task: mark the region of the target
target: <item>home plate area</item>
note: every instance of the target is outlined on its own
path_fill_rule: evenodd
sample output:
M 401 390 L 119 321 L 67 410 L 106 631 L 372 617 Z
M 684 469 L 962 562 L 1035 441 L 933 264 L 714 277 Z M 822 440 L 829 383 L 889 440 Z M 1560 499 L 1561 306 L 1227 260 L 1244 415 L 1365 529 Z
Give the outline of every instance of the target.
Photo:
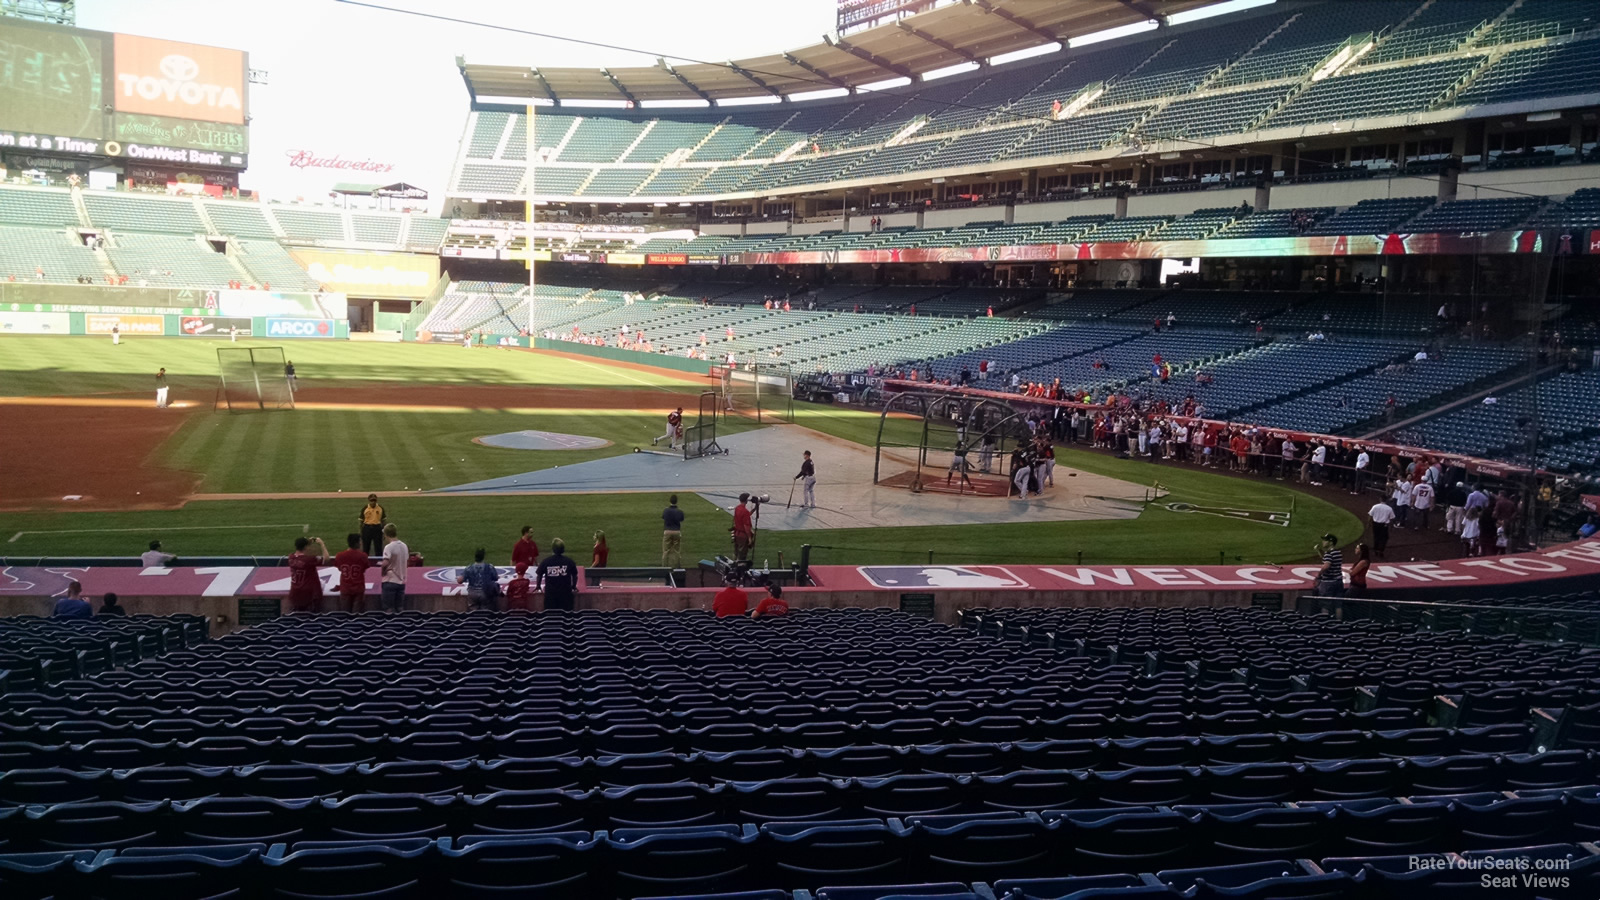
M 596 437 L 556 433 L 534 430 L 523 430 L 475 438 L 474 443 L 497 448 L 525 450 L 578 450 L 602 448 L 611 445 L 610 441 Z
M 698 494 L 723 509 L 732 508 L 740 492 L 770 495 L 773 501 L 762 506 L 761 528 L 776 530 L 810 530 L 814 529 L 1136 518 L 1143 509 L 1146 489 L 1130 482 L 1057 467 L 1055 488 L 1048 488 L 1045 496 L 1024 501 L 1003 497 L 1004 482 L 994 485 L 990 496 L 944 491 L 943 477 L 929 478 L 920 494 L 898 484 L 873 484 L 874 456 L 872 449 L 792 424 L 718 437 L 727 455 L 687 460 L 667 453 L 633 453 L 438 489 L 435 493 L 468 494 L 639 492 L 675 491 Z M 817 507 L 801 509 L 798 489 L 787 509 L 802 450 L 811 450 L 817 463 Z M 939 491 L 928 490 L 936 480 Z

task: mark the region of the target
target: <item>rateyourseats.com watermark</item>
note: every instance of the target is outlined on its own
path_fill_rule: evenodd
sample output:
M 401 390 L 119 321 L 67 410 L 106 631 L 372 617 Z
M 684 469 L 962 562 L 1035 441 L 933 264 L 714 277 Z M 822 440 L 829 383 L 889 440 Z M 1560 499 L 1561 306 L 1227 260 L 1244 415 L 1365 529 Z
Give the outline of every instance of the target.
M 1476 874 L 1479 887 L 1497 889 L 1536 890 L 1554 890 L 1571 888 L 1571 879 L 1568 874 L 1571 864 L 1570 859 L 1515 856 L 1483 858 L 1471 858 L 1435 856 L 1423 857 L 1409 857 L 1408 866 L 1412 871 L 1445 871 Z

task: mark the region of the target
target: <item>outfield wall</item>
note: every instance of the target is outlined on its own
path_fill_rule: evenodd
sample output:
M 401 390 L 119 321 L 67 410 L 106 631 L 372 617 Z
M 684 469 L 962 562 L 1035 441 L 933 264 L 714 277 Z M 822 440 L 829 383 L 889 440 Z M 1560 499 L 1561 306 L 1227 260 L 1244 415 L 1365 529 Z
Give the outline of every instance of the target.
M 115 326 L 124 338 L 159 336 L 226 337 L 235 327 L 239 336 L 278 339 L 347 339 L 350 334 L 348 321 L 342 319 L 292 316 L 224 316 L 205 308 L 163 309 L 159 307 L 141 307 L 110 309 L 72 305 L 34 304 L 23 310 L 0 309 L 0 334 L 85 335 L 110 336 Z
M 952 590 L 929 593 L 787 587 L 783 596 L 792 608 L 891 608 L 917 612 L 952 626 L 960 609 L 985 606 L 1155 607 L 1267 606 L 1276 609 L 1294 609 L 1294 595 L 1281 592 L 1203 591 L 1134 593 L 1118 592 L 1007 592 Z M 178 613 L 202 615 L 210 619 L 212 637 L 218 637 L 282 614 L 288 607 L 281 596 L 226 596 L 132 595 L 119 593 L 119 604 L 131 615 L 168 615 Z M 622 587 L 581 589 L 574 607 L 579 610 L 609 611 L 623 609 L 709 612 L 719 588 Z M 406 609 L 425 612 L 467 612 L 468 602 L 463 589 L 446 594 L 407 594 Z M 0 597 L 0 616 L 49 616 L 54 600 L 53 596 Z M 761 589 L 748 589 L 750 609 L 765 593 Z M 367 596 L 368 610 L 379 606 L 376 592 Z M 542 608 L 542 597 L 536 593 L 529 599 L 535 610 Z M 325 598 L 326 610 L 338 609 L 334 596 Z M 98 606 L 99 594 L 86 588 L 86 596 Z
M 1288 566 L 1258 565 L 1215 566 L 939 565 L 812 566 L 813 586 L 785 589 L 785 599 L 795 608 L 898 608 L 953 625 L 959 609 L 982 606 L 1101 607 L 1247 607 L 1293 610 L 1296 597 L 1312 590 L 1321 566 L 1312 563 Z M 289 569 L 277 566 L 207 565 L 156 569 L 63 559 L 0 567 L 0 615 L 46 615 L 71 578 L 79 581 L 92 599 L 114 590 L 131 614 L 198 613 L 212 619 L 214 635 L 280 614 L 289 581 Z M 1455 601 L 1494 596 L 1524 596 L 1593 590 L 1600 586 L 1600 538 L 1520 554 L 1430 562 L 1380 562 L 1369 569 L 1370 596 L 1380 599 Z M 577 609 L 605 610 L 622 609 L 709 610 L 718 586 L 674 588 L 622 584 L 579 591 Z M 466 610 L 466 588 L 457 582 L 461 566 L 418 567 L 407 570 L 407 607 L 424 611 Z M 330 604 L 339 587 L 339 569 L 329 566 L 319 571 Z M 375 605 L 376 578 L 367 584 L 370 605 Z M 502 580 L 512 577 L 510 567 L 500 567 Z M 690 579 L 705 580 L 697 569 Z M 748 591 L 753 602 L 761 593 Z
M 698 360 L 664 354 L 541 338 L 534 339 L 534 348 L 592 357 L 612 361 L 629 363 L 709 376 L 713 363 L 706 360 Z

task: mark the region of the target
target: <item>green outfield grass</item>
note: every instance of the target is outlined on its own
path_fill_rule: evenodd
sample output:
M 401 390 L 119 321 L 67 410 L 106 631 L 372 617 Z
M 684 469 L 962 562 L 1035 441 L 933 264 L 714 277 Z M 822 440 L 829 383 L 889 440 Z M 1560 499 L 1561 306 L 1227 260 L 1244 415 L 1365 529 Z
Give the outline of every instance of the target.
M 154 537 L 182 555 L 282 554 L 306 528 L 336 543 L 353 525 L 362 494 L 379 490 L 408 541 L 435 562 L 466 562 L 480 545 L 501 563 L 522 524 L 534 525 L 542 543 L 559 534 L 574 548 L 586 548 L 595 529 L 609 533 L 614 565 L 659 564 L 661 494 L 594 494 L 517 497 L 395 495 L 625 453 L 660 433 L 659 416 L 615 408 L 523 413 L 494 409 L 345 411 L 304 409 L 260 414 L 197 413 L 153 455 L 158 465 L 203 473 L 204 493 L 285 493 L 345 491 L 351 499 L 198 500 L 171 512 L 0 513 L 0 555 L 136 554 Z M 1155 563 L 1284 562 L 1308 559 L 1317 536 L 1331 531 L 1347 542 L 1357 539 L 1362 525 L 1351 513 L 1278 482 L 1233 478 L 1202 471 L 1061 448 L 1060 464 L 1146 486 L 1159 481 L 1171 491 L 1170 501 L 1280 512 L 1295 509 L 1288 528 L 1150 506 L 1137 519 L 977 526 L 869 527 L 765 534 L 756 558 L 793 560 L 802 544 L 811 544 L 818 564 L 926 561 L 1015 562 Z M 425 345 L 302 342 L 285 345 L 305 381 L 388 386 L 403 403 L 408 384 L 576 385 L 699 391 L 706 382 L 539 354 Z M 149 373 L 162 364 L 178 376 L 178 385 L 210 397 L 219 342 L 190 338 L 130 339 L 117 349 L 101 338 L 0 336 L 0 394 L 74 394 L 147 389 Z M 878 437 L 879 412 L 796 402 L 793 419 L 800 425 L 870 447 Z M 527 452 L 474 445 L 473 437 L 530 428 L 606 438 L 615 445 L 600 450 Z M 687 495 L 686 561 L 728 552 L 728 513 L 697 497 Z M 884 429 L 890 443 L 917 443 L 921 422 L 891 417 Z M 827 506 L 828 491 L 860 488 L 821 484 L 818 498 Z M 755 426 L 735 418 L 724 422 L 726 432 Z
M 1287 562 L 1309 558 L 1316 538 L 1331 530 L 1345 542 L 1359 537 L 1361 523 L 1345 510 L 1272 482 L 1245 482 L 1200 472 L 1162 468 L 1156 474 L 1173 492 L 1167 500 L 1284 512 L 1294 505 L 1292 525 L 1281 527 L 1150 507 L 1136 519 L 973 526 L 871 527 L 764 533 L 757 558 L 794 560 L 802 543 L 815 546 L 813 560 L 820 564 L 926 561 L 930 549 L 937 561 L 1068 563 L 1149 563 Z M 198 555 L 281 554 L 304 529 L 333 541 L 352 529 L 363 496 L 354 492 L 349 499 L 197 501 L 175 511 L 0 514 L 0 553 L 14 557 L 85 554 L 137 554 L 155 537 L 175 552 Z M 524 524 L 534 525 L 543 543 L 558 535 L 576 547 L 597 529 L 608 532 L 615 565 L 659 565 L 660 513 L 667 494 L 598 494 L 492 497 L 386 496 L 386 507 L 413 547 L 422 549 L 431 560 L 466 563 L 475 547 L 506 548 Z M 692 494 L 679 498 L 690 519 L 685 528 L 684 557 L 696 559 L 728 552 L 729 513 Z M 1070 451 L 1061 454 L 1062 464 L 1133 480 L 1151 476 L 1152 466 Z M 819 485 L 819 501 L 827 505 L 828 484 Z
M 653 387 L 681 391 L 701 390 L 707 381 L 678 373 L 645 371 L 497 348 L 468 350 L 456 345 L 301 340 L 286 343 L 242 338 L 236 346 L 219 339 L 176 337 L 130 337 L 114 348 L 108 338 L 79 336 L 0 335 L 0 395 L 24 396 L 149 391 L 154 371 L 164 366 L 173 380 L 174 396 L 198 389 L 208 403 L 216 386 L 218 370 L 216 351 L 219 347 L 282 347 L 303 382 L 380 382 L 402 391 L 405 384 Z M 404 402 L 404 393 L 397 393 L 397 402 Z
M 661 416 L 602 410 L 542 413 L 463 409 L 458 412 L 359 411 L 302 410 L 249 415 L 201 414 L 194 417 L 158 451 L 157 461 L 166 467 L 204 473 L 201 493 L 292 493 L 342 490 L 388 492 L 437 488 L 628 453 L 663 433 Z M 473 438 L 527 429 L 600 437 L 614 442 L 610 447 L 587 450 L 524 451 L 474 444 Z M 735 419 L 727 423 L 724 434 L 756 426 Z

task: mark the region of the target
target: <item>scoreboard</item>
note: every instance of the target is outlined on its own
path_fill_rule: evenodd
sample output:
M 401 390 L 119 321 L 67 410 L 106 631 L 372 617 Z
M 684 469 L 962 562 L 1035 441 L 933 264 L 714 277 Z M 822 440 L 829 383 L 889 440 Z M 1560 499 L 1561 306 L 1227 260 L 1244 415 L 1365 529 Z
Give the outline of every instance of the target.
M 0 149 L 9 164 L 71 171 L 75 160 L 97 164 L 109 159 L 156 167 L 240 170 L 247 166 L 248 138 L 247 56 L 243 51 L 0 18 Z

